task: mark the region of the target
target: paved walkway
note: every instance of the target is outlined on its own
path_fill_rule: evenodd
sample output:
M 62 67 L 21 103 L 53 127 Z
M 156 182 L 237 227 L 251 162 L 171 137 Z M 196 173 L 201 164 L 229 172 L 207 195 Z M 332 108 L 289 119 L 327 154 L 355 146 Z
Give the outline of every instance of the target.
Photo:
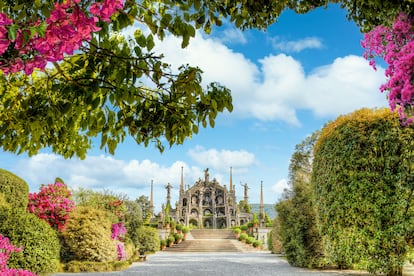
M 164 276 L 187 275 L 206 276 L 216 275 L 229 276 L 233 275 L 254 276 L 265 276 L 269 275 L 282 276 L 302 276 L 306 275 L 315 276 L 323 276 L 366 275 L 367 273 L 331 271 L 319 271 L 296 268 L 292 267 L 282 258 L 267 252 L 256 251 L 258 252 L 231 253 L 233 252 L 219 253 L 191 253 L 159 252 L 148 256 L 146 262 L 142 262 L 136 263 L 126 270 L 119 272 L 97 273 L 87 273 L 53 274 L 56 276 L 122 276 L 143 275 Z

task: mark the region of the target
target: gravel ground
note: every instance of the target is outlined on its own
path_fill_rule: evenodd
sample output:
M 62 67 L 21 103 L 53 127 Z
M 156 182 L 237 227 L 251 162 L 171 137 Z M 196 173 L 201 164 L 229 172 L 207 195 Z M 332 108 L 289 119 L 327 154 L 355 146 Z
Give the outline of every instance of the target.
M 148 256 L 146 262 L 135 263 L 129 268 L 123 271 L 102 273 L 68 273 L 54 274 L 54 276 L 73 276 L 77 275 L 90 276 L 122 276 L 143 275 L 160 276 L 191 275 L 199 276 L 222 275 L 265 276 L 269 275 L 284 276 L 298 276 L 309 275 L 313 276 L 354 275 L 367 275 L 367 273 L 350 271 L 317 271 L 291 267 L 286 260 L 279 256 L 264 252 L 256 251 L 258 252 L 236 253 L 178 253 L 160 252 Z

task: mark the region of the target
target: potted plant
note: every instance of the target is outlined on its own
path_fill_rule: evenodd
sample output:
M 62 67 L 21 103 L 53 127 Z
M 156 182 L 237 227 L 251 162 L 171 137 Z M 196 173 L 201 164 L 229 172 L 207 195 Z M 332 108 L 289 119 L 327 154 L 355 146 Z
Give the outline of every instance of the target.
M 174 220 L 170 219 L 170 231 L 173 233 L 175 233 L 176 222 Z
M 262 245 L 262 241 L 258 240 L 254 240 L 253 245 L 254 249 L 255 248 L 261 249 L 260 248 Z
M 177 234 L 174 234 L 175 242 L 176 244 L 180 244 L 182 242 L 183 236 L 183 235 L 179 233 L 175 233 Z
M 234 234 L 236 239 L 238 239 L 240 235 L 241 231 L 241 229 L 239 228 L 235 228 L 233 231 Z
M 245 242 L 248 237 L 249 236 L 245 233 L 241 233 L 239 237 L 239 241 Z
M 166 229 L 169 229 L 171 220 L 169 215 L 170 209 L 170 207 L 168 203 L 164 210 L 165 214 L 164 221 L 164 225 Z
M 161 239 L 160 242 L 160 248 L 163 252 L 165 250 L 167 245 L 167 241 L 165 239 Z
M 252 245 L 255 239 L 253 238 L 255 237 L 247 237 L 245 241 L 246 244 L 251 245 Z
M 259 219 L 257 214 L 255 212 L 253 215 L 253 228 L 257 228 L 259 224 Z
M 183 226 L 182 229 L 183 239 L 186 239 L 187 235 L 190 230 L 189 227 L 185 226 Z
M 175 241 L 175 237 L 173 235 L 169 235 L 167 239 L 167 245 L 168 247 L 172 247 Z
M 248 226 L 246 225 L 242 225 L 241 227 L 240 225 L 241 233 L 246 233 L 248 228 Z
M 247 225 L 249 233 L 251 233 L 253 230 L 253 222 L 248 222 Z
M 181 233 L 182 231 L 183 225 L 179 224 L 178 223 L 175 227 L 175 228 L 177 232 L 177 233 Z

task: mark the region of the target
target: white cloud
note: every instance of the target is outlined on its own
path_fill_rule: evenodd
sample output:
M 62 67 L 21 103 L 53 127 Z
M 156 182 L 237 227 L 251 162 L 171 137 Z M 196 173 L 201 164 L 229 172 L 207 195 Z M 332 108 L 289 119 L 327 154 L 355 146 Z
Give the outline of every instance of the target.
M 245 36 L 244 32 L 239 29 L 235 28 L 228 28 L 221 32 L 219 36 L 217 36 L 217 40 L 225 44 L 245 44 L 247 43 L 247 39 Z
M 132 160 L 128 161 L 117 159 L 111 156 L 88 156 L 83 160 L 75 159 L 66 159 L 55 154 L 47 154 L 43 153 L 32 157 L 19 160 L 12 171 L 16 171 L 20 177 L 28 183 L 31 192 L 37 192 L 41 184 L 53 183 L 56 177 L 60 177 L 72 189 L 83 188 L 101 191 L 106 190 L 127 195 L 132 199 L 144 195 L 149 196 L 151 180 L 154 184 L 154 196 L 155 204 L 158 210 L 165 201 L 166 193 L 165 187 L 168 182 L 173 186 L 172 193 L 172 202 L 177 201 L 181 176 L 181 167 L 183 167 L 185 185 L 193 185 L 198 178 L 203 178 L 205 168 L 210 168 L 210 179 L 216 178 L 222 185 L 229 184 L 229 167 L 232 166 L 237 170 L 241 171 L 253 165 L 254 159 L 253 154 L 243 151 L 227 151 L 205 150 L 201 148 L 197 148 L 188 152 L 194 158 L 201 158 L 199 163 L 202 167 L 188 165 L 180 160 L 168 165 L 163 165 L 147 160 Z
M 165 53 L 166 60 L 177 67 L 181 64 L 190 64 L 194 66 L 198 66 L 204 71 L 203 78 L 205 82 L 218 81 L 232 90 L 234 110 L 232 116 L 251 117 L 265 121 L 283 121 L 293 125 L 301 125 L 300 121 L 297 115 L 297 110 L 309 110 L 314 114 L 332 119 L 339 115 L 350 112 L 363 107 L 372 107 L 387 106 L 385 95 L 379 93 L 379 87 L 385 80 L 384 69 L 380 68 L 375 72 L 362 57 L 351 55 L 337 58 L 330 64 L 316 68 L 311 73 L 305 73 L 301 62 L 288 55 L 283 54 L 266 56 L 254 63 L 241 54 L 233 51 L 218 41 L 203 37 L 200 33 L 191 41 L 188 48 L 180 50 L 180 41 L 173 37 L 168 37 L 158 45 L 158 51 Z M 310 38 L 307 45 L 312 45 Z
M 273 47 L 280 50 L 284 52 L 300 52 L 306 49 L 319 49 L 323 47 L 323 44 L 319 38 L 315 37 L 307 37 L 302 39 L 289 41 L 283 40 L 278 37 L 272 39 L 272 43 Z
M 284 190 L 289 188 L 288 181 L 287 179 L 282 179 L 280 180 L 272 186 L 272 191 L 277 194 L 280 195 L 282 194 Z
M 227 150 L 206 149 L 201 146 L 196 146 L 195 148 L 190 150 L 188 153 L 192 159 L 200 165 L 205 167 L 209 167 L 220 172 L 225 172 L 229 171 L 229 167 L 233 167 L 235 170 L 242 171 L 255 164 L 255 156 L 251 153 L 244 150 L 233 151 Z

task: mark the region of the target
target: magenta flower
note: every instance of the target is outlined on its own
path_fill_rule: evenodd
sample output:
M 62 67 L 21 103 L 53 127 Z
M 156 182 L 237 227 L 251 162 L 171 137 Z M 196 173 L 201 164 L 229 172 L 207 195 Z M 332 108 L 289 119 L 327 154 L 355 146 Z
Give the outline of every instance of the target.
M 112 230 L 111 239 L 116 240 L 121 240 L 119 239 L 123 238 L 127 231 L 123 223 L 121 222 L 120 222 L 112 225 Z
M 47 62 L 53 62 L 63 60 L 66 55 L 71 55 L 80 48 L 83 43 L 91 40 L 92 34 L 101 30 L 97 25 L 98 21 L 110 22 L 111 15 L 123 7 L 123 0 L 108 0 L 92 3 L 89 9 L 89 15 L 79 6 L 80 0 L 67 0 L 62 3 L 56 2 L 53 9 L 45 22 L 47 25 L 44 37 L 36 34 L 28 40 L 22 31 L 18 31 L 17 36 L 15 41 L 10 41 L 8 37 L 6 26 L 13 24 L 13 21 L 9 19 L 5 13 L 0 13 L 0 57 L 5 53 L 11 42 L 15 43 L 14 47 L 19 53 L 19 57 L 4 61 L 0 61 L 0 68 L 5 74 L 23 71 L 28 75 L 32 73 L 35 68 L 44 70 Z M 20 26 L 22 30 L 30 26 Z M 35 23 L 40 25 L 40 22 Z
M 365 48 L 364 57 L 370 60 L 370 65 L 375 68 L 375 57 L 381 57 L 388 65 L 385 74 L 389 80 L 379 88 L 381 92 L 388 91 L 388 99 L 391 110 L 397 110 L 403 123 L 407 125 L 413 123 L 414 119 L 414 30 L 413 32 L 414 18 L 401 13 L 397 18 L 392 27 L 378 26 L 370 32 L 364 35 L 364 39 L 360 44 Z
M 11 269 L 7 267 L 7 261 L 12 253 L 19 252 L 23 250 L 22 248 L 15 247 L 9 240 L 8 238 L 0 234 L 0 275 L 9 276 L 36 276 L 36 274 L 26 270 L 16 269 Z
M 27 210 L 32 213 L 36 214 L 39 218 L 45 220 L 50 225 L 54 228 L 59 231 L 63 231 L 65 228 L 65 224 L 69 217 L 68 214 L 73 210 L 75 206 L 74 202 L 70 199 L 71 193 L 67 188 L 67 186 L 61 183 L 54 183 L 56 184 L 51 184 L 41 187 L 40 193 L 29 193 L 29 200 Z

